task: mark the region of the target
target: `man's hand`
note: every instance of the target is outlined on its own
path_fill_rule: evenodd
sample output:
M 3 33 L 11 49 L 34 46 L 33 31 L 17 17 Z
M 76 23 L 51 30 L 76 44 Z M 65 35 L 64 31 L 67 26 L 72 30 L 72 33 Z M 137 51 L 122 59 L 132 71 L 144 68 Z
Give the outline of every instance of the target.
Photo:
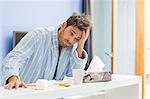
M 90 29 L 87 29 L 86 33 L 85 31 L 83 31 L 82 36 L 78 43 L 79 48 L 81 46 L 85 47 L 84 46 L 84 44 L 87 39 L 89 35 Z
M 83 31 L 82 36 L 83 37 L 79 40 L 78 44 L 77 49 L 76 49 L 78 53 L 78 57 L 81 58 L 82 58 L 82 53 L 85 42 L 87 39 L 89 35 L 90 29 L 91 28 L 87 29 L 86 33 L 85 31 Z
M 11 76 L 13 77 L 10 77 L 8 81 L 10 82 L 8 84 L 4 86 L 5 89 L 9 89 L 9 90 L 13 88 L 19 89 L 17 88 L 22 87 L 27 88 L 26 84 L 20 81 L 16 76 Z

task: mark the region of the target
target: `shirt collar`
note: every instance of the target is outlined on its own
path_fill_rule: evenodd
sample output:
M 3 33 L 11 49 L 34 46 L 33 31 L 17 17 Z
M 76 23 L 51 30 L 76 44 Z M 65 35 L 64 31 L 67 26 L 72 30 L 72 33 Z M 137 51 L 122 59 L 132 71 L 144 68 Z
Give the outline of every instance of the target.
M 58 49 L 58 45 L 59 47 L 58 42 L 58 30 L 59 26 L 57 26 L 54 30 L 54 32 L 52 34 L 52 41 L 54 48 Z

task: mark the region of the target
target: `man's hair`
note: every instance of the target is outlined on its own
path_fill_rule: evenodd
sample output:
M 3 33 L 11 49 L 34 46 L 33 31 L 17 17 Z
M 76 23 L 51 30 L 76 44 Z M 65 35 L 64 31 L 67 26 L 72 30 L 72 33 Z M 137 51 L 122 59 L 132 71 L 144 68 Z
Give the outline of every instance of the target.
M 66 22 L 67 22 L 67 27 L 71 25 L 76 27 L 80 29 L 82 31 L 86 30 L 85 31 L 89 28 L 91 28 L 92 25 L 91 20 L 89 15 L 82 14 L 80 15 L 76 13 L 73 13 L 72 16 L 69 17 Z

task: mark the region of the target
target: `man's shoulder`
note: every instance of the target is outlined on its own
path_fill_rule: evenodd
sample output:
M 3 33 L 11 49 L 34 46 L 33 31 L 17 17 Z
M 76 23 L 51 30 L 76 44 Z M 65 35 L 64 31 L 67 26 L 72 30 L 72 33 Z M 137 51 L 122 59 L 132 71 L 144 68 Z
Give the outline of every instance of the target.
M 44 37 L 46 36 L 49 37 L 50 36 L 54 33 L 55 34 L 57 32 L 55 27 L 38 27 L 32 30 L 34 31 L 31 31 L 41 37 L 45 36 Z
M 56 28 L 54 27 L 39 27 L 34 30 L 36 30 L 40 32 L 51 32 L 56 30 Z

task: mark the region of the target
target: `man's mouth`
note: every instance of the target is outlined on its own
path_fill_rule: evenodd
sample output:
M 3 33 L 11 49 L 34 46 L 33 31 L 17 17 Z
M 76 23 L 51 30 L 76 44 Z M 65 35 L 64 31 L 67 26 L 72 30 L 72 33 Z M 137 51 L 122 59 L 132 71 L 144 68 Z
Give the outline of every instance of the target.
M 66 46 L 70 46 L 71 44 L 66 40 L 65 39 L 65 44 Z

